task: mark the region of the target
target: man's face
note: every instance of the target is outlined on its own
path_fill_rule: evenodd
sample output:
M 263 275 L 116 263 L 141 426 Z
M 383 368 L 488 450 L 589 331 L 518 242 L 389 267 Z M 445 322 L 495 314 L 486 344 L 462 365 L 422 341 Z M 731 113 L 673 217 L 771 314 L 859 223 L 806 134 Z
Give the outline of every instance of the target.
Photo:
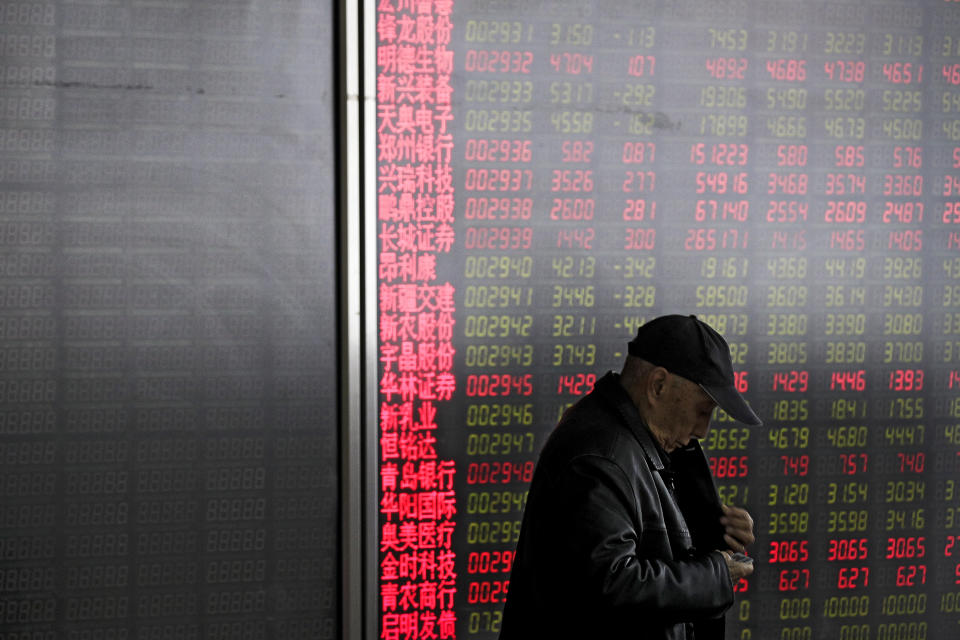
M 710 421 L 716 404 L 699 385 L 683 377 L 673 374 L 668 374 L 663 390 L 658 399 L 652 415 L 648 421 L 650 427 L 664 449 L 669 452 L 686 445 L 694 438 L 703 439 L 710 428 Z

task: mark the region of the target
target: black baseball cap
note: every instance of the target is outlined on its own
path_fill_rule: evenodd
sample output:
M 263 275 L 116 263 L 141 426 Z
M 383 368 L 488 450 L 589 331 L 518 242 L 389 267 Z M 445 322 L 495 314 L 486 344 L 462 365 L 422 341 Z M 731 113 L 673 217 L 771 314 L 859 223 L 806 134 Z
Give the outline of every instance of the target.
M 694 315 L 666 315 L 654 319 L 639 327 L 636 337 L 628 345 L 628 353 L 690 380 L 697 384 L 729 415 L 743 424 L 754 426 L 763 424 L 761 420 L 748 405 L 736 388 L 729 346 L 721 335 Z

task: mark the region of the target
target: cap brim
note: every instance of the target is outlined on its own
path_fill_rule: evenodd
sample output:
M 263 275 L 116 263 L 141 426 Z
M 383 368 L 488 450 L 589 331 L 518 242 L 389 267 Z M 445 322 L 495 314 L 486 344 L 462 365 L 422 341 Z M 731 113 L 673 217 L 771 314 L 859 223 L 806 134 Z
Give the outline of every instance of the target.
M 733 387 L 708 386 L 701 384 L 701 388 L 713 399 L 715 403 L 735 420 L 749 426 L 757 426 L 762 425 L 762 421 L 749 406 L 737 390 Z

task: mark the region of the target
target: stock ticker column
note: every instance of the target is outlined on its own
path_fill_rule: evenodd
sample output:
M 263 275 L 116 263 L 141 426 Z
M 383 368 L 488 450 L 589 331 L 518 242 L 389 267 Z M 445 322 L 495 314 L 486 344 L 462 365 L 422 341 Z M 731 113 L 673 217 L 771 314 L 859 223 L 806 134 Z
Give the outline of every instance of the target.
M 803 618 L 809 615 L 809 600 L 792 590 L 808 587 L 811 572 L 809 551 L 811 528 L 805 501 L 810 491 L 809 418 L 810 364 L 812 360 L 807 330 L 811 300 L 809 241 L 810 146 L 807 139 L 813 125 L 809 112 L 812 86 L 807 67 L 817 39 L 816 32 L 805 27 L 811 23 L 813 9 L 805 5 L 790 6 L 769 4 L 757 17 L 763 28 L 756 32 L 751 62 L 757 82 L 755 99 L 759 102 L 753 126 L 756 137 L 751 150 L 757 185 L 753 215 L 755 270 L 750 274 L 756 296 L 751 334 L 752 359 L 756 364 L 749 382 L 758 399 L 756 409 L 766 422 L 763 431 L 752 430 L 754 455 L 749 473 L 752 495 L 743 498 L 757 521 L 755 553 L 760 570 L 751 579 L 751 590 L 741 598 L 754 605 L 748 612 L 751 626 L 739 633 L 746 638 L 751 630 L 786 637 L 804 637 Z
M 844 551 L 841 537 L 836 540 L 836 559 L 847 565 L 838 572 L 836 587 L 854 592 L 874 586 L 871 609 L 879 615 L 875 632 L 900 637 L 924 633 L 937 603 L 933 591 L 927 547 L 936 537 L 928 523 L 931 514 L 926 467 L 929 448 L 926 433 L 930 409 L 928 369 L 917 353 L 923 348 L 924 323 L 932 321 L 923 315 L 923 276 L 931 267 L 923 257 L 924 242 L 933 240 L 923 227 L 924 153 L 935 150 L 936 138 L 925 126 L 920 114 L 929 84 L 926 49 L 933 46 L 920 31 L 925 17 L 920 7 L 900 7 L 898 11 L 876 11 L 874 16 L 876 28 L 866 45 L 870 60 L 866 73 L 874 86 L 868 94 L 876 105 L 873 117 L 866 117 L 865 152 L 868 178 L 867 241 L 882 248 L 884 258 L 868 260 L 868 308 L 874 310 L 866 333 L 879 336 L 868 352 L 866 376 L 866 385 L 876 391 L 876 399 L 864 409 L 871 422 L 862 458 L 863 473 L 839 485 L 838 499 L 871 512 L 870 533 L 883 531 L 870 537 L 854 535 Z M 925 18 L 935 20 L 935 12 Z
M 927 490 L 932 493 L 931 512 L 927 516 L 932 528 L 927 546 L 933 597 L 929 605 L 943 628 L 956 628 L 960 611 L 960 480 L 960 328 L 960 254 L 960 134 L 960 16 L 955 10 L 938 17 L 929 58 L 932 88 L 926 95 L 936 106 L 939 117 L 933 123 L 933 136 L 940 142 L 931 154 L 933 182 L 930 186 L 933 237 L 928 239 L 929 259 L 925 262 L 931 285 L 924 309 L 929 309 L 928 329 L 932 324 L 930 339 L 924 343 L 933 368 L 929 380 L 932 409 L 928 434 L 930 456 L 927 461 L 935 475 Z
M 454 242 L 450 124 L 452 120 L 450 79 L 453 61 L 450 44 L 452 2 L 379 4 L 377 12 L 377 147 L 379 168 L 377 194 L 379 373 L 379 594 L 381 638 L 455 638 L 454 598 L 457 588 L 452 537 L 457 519 L 457 500 L 452 486 L 457 464 L 438 450 L 438 414 L 454 392 L 452 334 L 455 321 L 454 287 L 446 279 L 444 260 Z
M 767 559 L 778 568 L 775 585 L 782 597 L 770 614 L 779 616 L 781 627 L 808 632 L 818 616 L 846 636 L 863 634 L 861 626 L 872 607 L 863 568 L 871 523 L 869 519 L 866 442 L 856 442 L 865 432 L 866 407 L 864 369 L 869 337 L 866 332 L 868 260 L 865 254 L 869 183 L 864 162 L 866 57 L 865 42 L 872 39 L 865 33 L 863 12 L 826 8 L 814 18 L 821 27 L 815 35 L 803 71 L 817 89 L 809 96 L 812 106 L 809 124 L 812 140 L 799 146 L 796 164 L 807 171 L 800 214 L 810 252 L 803 262 L 802 288 L 810 299 L 812 313 L 786 316 L 787 321 L 777 328 L 783 334 L 808 336 L 808 347 L 803 356 L 812 362 L 797 399 L 777 407 L 774 417 L 784 420 L 786 438 L 769 439 L 770 444 L 801 447 L 800 465 L 795 469 L 785 464 L 783 471 L 795 480 L 778 500 L 803 509 L 795 530 L 768 543 Z M 856 69 L 850 77 L 841 75 L 848 68 Z
M 720 331 L 729 342 L 739 388 L 743 393 L 758 382 L 752 371 L 754 358 L 746 338 L 754 323 L 749 309 L 763 292 L 751 284 L 751 276 L 757 269 L 757 235 L 750 225 L 759 207 L 755 196 L 763 186 L 753 169 L 756 151 L 754 131 L 763 117 L 751 114 L 752 85 L 763 82 L 749 54 L 757 36 L 745 26 L 749 19 L 749 5 L 737 2 L 702 6 L 689 1 L 667 5 L 657 27 L 662 46 L 657 56 L 657 88 L 661 98 L 653 123 L 659 134 L 659 238 L 660 268 L 657 279 L 661 296 L 657 308 L 665 312 L 694 313 Z M 720 412 L 704 444 L 722 501 L 752 509 L 756 495 L 746 481 L 757 461 L 752 454 L 752 442 L 757 435 Z M 741 622 L 751 619 L 752 577 L 735 584 L 739 604 L 730 617 Z
M 458 2 L 453 39 L 458 43 L 454 90 L 461 117 L 455 138 L 455 159 L 464 168 L 458 173 L 457 202 L 464 258 L 456 359 L 464 371 L 463 406 L 454 419 L 466 428 L 455 455 L 465 456 L 466 467 L 457 482 L 465 524 L 457 533 L 459 575 L 465 576 L 458 598 L 458 635 L 496 637 L 528 486 L 543 433 L 540 427 L 548 400 L 535 405 L 534 398 L 555 398 L 555 376 L 542 371 L 547 347 L 540 337 L 551 314 L 569 313 L 570 322 L 584 310 L 554 308 L 553 298 L 582 296 L 592 285 L 551 255 L 550 244 L 575 235 L 583 248 L 585 232 L 581 225 L 593 215 L 592 189 L 584 189 L 582 166 L 575 186 L 572 170 L 565 175 L 546 129 L 563 116 L 543 96 L 550 71 L 544 56 L 544 29 L 535 11 L 523 17 L 495 6 Z M 557 202 L 551 213 L 550 166 L 557 166 Z M 552 214 L 557 227 L 544 224 Z
M 599 373 L 622 362 L 626 338 L 645 321 L 656 302 L 657 194 L 655 117 L 656 29 L 640 16 L 628 25 L 618 25 L 619 10 L 611 5 L 605 14 L 581 3 L 552 3 L 514 15 L 498 6 L 463 2 L 455 13 L 454 38 L 459 44 L 453 91 L 459 111 L 454 157 L 462 168 L 457 174 L 458 248 L 462 248 L 463 290 L 458 292 L 457 363 L 463 369 L 462 408 L 453 420 L 466 427 L 454 455 L 465 456 L 466 465 L 457 480 L 464 523 L 455 534 L 462 550 L 459 557 L 458 631 L 465 636 L 497 637 L 523 509 L 538 451 L 565 408 L 592 388 Z

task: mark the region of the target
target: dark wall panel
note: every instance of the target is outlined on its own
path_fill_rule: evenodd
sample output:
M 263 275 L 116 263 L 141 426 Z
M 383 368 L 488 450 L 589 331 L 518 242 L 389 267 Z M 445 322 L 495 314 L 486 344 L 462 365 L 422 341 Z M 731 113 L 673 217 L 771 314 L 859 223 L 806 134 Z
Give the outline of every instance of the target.
M 330 4 L 299 2 L 52 2 L 5 2 L 0 8 L 0 533 L 0 639 L 331 638 L 337 635 L 337 468 L 333 126 L 333 8 Z

